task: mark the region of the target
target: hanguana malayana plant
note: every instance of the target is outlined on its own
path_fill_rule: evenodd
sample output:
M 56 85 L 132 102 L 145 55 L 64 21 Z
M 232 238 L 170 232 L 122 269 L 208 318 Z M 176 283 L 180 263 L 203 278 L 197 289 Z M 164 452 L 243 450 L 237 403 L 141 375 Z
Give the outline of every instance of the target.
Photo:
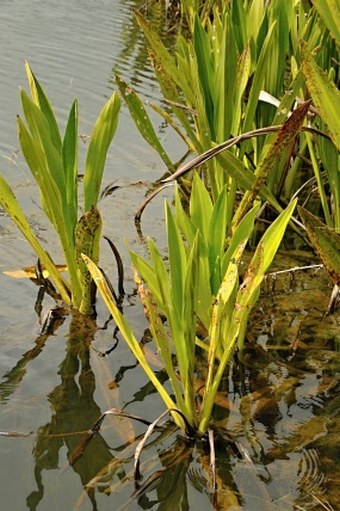
M 340 228 L 340 188 L 339 141 L 340 125 L 335 105 L 340 104 L 340 93 L 337 86 L 339 79 L 340 12 L 331 0 L 314 0 L 313 5 L 300 1 L 274 1 L 232 0 L 224 4 L 207 2 L 203 5 L 195 0 L 182 3 L 182 12 L 188 19 L 189 32 L 178 38 L 175 51 L 170 52 L 152 26 L 139 12 L 136 17 L 148 41 L 150 58 L 165 101 L 166 109 L 157 105 L 151 105 L 176 131 L 190 150 L 198 156 L 175 171 L 170 157 L 158 138 L 147 114 L 147 110 L 136 92 L 117 75 L 117 84 L 142 136 L 159 154 L 171 175 L 162 182 L 167 182 L 180 178 L 181 187 L 190 190 L 191 180 L 190 169 L 198 168 L 209 186 L 214 202 L 222 187 L 227 185 L 228 201 L 228 215 L 236 224 L 255 196 L 263 202 L 268 202 L 280 213 L 282 205 L 297 197 L 308 209 L 310 197 L 320 206 L 326 225 L 338 233 Z M 301 109 L 293 106 L 310 97 L 312 102 Z M 240 204 L 237 199 L 241 191 L 243 197 Z
M 0 175 L 0 204 L 16 224 L 33 249 L 52 280 L 57 292 L 64 303 L 73 306 L 85 314 L 92 314 L 91 291 L 91 278 L 80 254 L 85 253 L 98 264 L 99 258 L 99 241 L 101 233 L 101 219 L 97 205 L 107 152 L 117 127 L 120 99 L 115 91 L 100 113 L 94 125 L 87 150 L 84 173 L 84 203 L 82 216 L 78 221 L 78 103 L 74 101 L 70 110 L 64 135 L 62 137 L 51 105 L 42 87 L 26 61 L 25 65 L 31 98 L 22 88 L 21 93 L 22 107 L 26 123 L 18 116 L 17 121 L 20 145 L 23 154 L 40 191 L 42 209 L 58 235 L 65 258 L 69 276 L 69 281 L 61 275 L 51 257 L 43 247 L 31 228 L 16 198 L 4 177 Z
M 271 1 L 233 0 L 222 5 L 205 2 L 203 8 L 198 1 L 184 2 L 183 12 L 189 17 L 189 33 L 178 37 L 174 53 L 168 50 L 150 23 L 138 12 L 136 17 L 148 41 L 150 58 L 165 101 L 166 109 L 157 105 L 151 105 L 181 137 L 191 152 L 201 155 L 230 140 L 237 141 L 216 158 L 207 160 L 201 168 L 215 200 L 223 186 L 227 184 L 229 213 L 231 219 L 239 190 L 250 190 L 249 184 L 274 137 L 271 129 L 282 124 L 294 109 L 294 103 L 312 96 L 313 103 L 308 114 L 308 127 L 323 131 L 327 136 L 305 134 L 287 143 L 271 166 L 262 182 L 261 197 L 279 211 L 278 204 L 288 203 L 294 194 L 302 191 L 307 195 L 316 181 L 326 222 L 330 226 L 339 228 L 340 203 L 339 198 L 339 165 L 336 139 L 333 135 L 338 122 L 334 108 L 339 100 L 336 85 L 339 78 L 338 66 L 339 56 L 339 11 L 332 9 L 332 0 L 314 1 L 313 6 L 301 1 Z M 174 173 L 174 166 L 168 153 L 156 135 L 141 99 L 121 78 L 117 76 L 117 84 L 136 124 L 145 140 L 156 149 L 170 173 Z M 241 143 L 236 137 L 256 132 L 260 134 L 263 129 L 261 136 L 252 136 Z M 310 161 L 308 178 L 301 178 L 301 167 L 305 173 L 305 161 Z M 190 186 L 190 174 L 181 186 Z M 329 118 L 329 123 L 325 119 L 325 109 Z
M 194 179 L 188 213 L 184 208 L 177 190 L 175 197 L 175 208 L 174 213 L 166 202 L 165 211 L 168 251 L 166 264 L 152 239 L 148 243 L 150 262 L 135 253 L 131 254 L 138 291 L 155 345 L 169 379 L 171 390 L 167 391 L 152 369 L 134 333 L 121 313 L 104 277 L 96 265 L 85 254 L 83 257 L 98 288 L 124 339 L 160 395 L 178 427 L 184 432 L 198 437 L 205 435 L 212 424 L 212 410 L 221 379 L 236 347 L 242 348 L 248 316 L 259 296 L 261 282 L 275 255 L 297 202 L 291 203 L 270 226 L 262 237 L 241 281 L 239 275 L 239 266 L 245 246 L 254 229 L 254 221 L 260 205 L 255 204 L 241 220 L 232 235 L 228 238 L 230 226 L 227 215 L 227 189 L 222 189 L 215 203 L 211 201 L 208 190 L 201 179 L 197 175 Z M 202 401 L 198 400 L 194 382 L 198 369 L 198 349 L 205 358 L 206 368 Z

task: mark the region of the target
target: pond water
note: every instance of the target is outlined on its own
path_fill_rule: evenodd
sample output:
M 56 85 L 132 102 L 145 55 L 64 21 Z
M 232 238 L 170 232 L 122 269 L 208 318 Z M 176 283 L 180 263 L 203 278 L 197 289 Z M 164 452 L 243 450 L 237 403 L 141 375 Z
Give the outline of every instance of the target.
M 0 318 L 1 324 L 0 390 L 1 508 L 13 511 L 32 510 L 198 510 L 334 510 L 339 508 L 340 467 L 339 370 L 340 320 L 339 313 L 323 318 L 332 285 L 323 271 L 296 272 L 294 280 L 287 274 L 268 281 L 267 290 L 250 320 L 249 343 L 242 363 L 233 362 L 218 396 L 216 419 L 221 431 L 228 430 L 243 448 L 243 458 L 223 436 L 216 442 L 218 493 L 214 501 L 209 488 L 209 460 L 204 442 L 193 447 L 168 425 L 153 436 L 142 456 L 143 487 L 135 490 L 132 478 L 133 454 L 145 426 L 122 417 L 106 416 L 98 434 L 85 446 L 88 431 L 106 410 L 117 408 L 151 420 L 160 415 L 164 407 L 121 339 L 116 343 L 112 324 L 103 329 L 108 314 L 99 302 L 97 325 L 76 314 L 59 316 L 43 334 L 35 308 L 38 290 L 29 280 L 11 278 L 3 273 L 34 264 L 34 255 L 9 219 L 0 212 Z M 36 201 L 37 190 L 18 150 L 15 117 L 20 110 L 18 85 L 26 86 L 23 60 L 27 59 L 48 93 L 63 127 L 74 96 L 80 100 L 80 131 L 87 136 L 103 104 L 114 88 L 114 74 L 117 70 L 148 99 L 158 101 L 159 92 L 147 62 L 145 44 L 133 21 L 132 9 L 145 3 L 137 0 L 66 1 L 36 0 L 2 0 L 0 10 L 0 170 L 10 182 L 36 232 L 52 253 L 58 255 L 58 248 Z M 127 255 L 127 245 L 143 254 L 146 247 L 134 228 L 133 215 L 152 182 L 164 173 L 163 165 L 140 137 L 124 106 L 105 172 L 104 187 L 113 183 L 120 187 L 100 202 L 105 234 L 115 241 L 124 259 L 126 277 L 124 310 L 137 335 L 142 339 L 146 324 L 137 302 Z M 162 245 L 162 196 L 146 209 L 143 219 L 143 233 L 157 238 Z M 183 145 L 153 116 L 160 134 L 174 161 L 182 156 Z M 313 255 L 305 252 L 279 256 L 277 268 L 313 263 Z M 116 270 L 107 246 L 103 245 L 102 265 L 116 284 Z M 152 348 L 144 344 L 156 372 L 162 373 Z M 156 24 L 162 18 L 157 4 L 151 14 Z M 54 304 L 45 296 L 42 315 Z

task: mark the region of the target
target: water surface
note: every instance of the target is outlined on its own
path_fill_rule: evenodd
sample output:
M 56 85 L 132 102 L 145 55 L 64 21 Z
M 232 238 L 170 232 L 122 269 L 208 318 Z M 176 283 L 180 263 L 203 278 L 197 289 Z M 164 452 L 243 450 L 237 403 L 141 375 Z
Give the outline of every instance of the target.
M 283 511 L 337 509 L 339 502 L 337 492 L 340 483 L 339 458 L 339 314 L 323 319 L 331 287 L 328 277 L 322 271 L 299 273 L 293 282 L 287 275 L 277 279 L 275 290 L 269 282 L 267 293 L 252 316 L 248 338 L 249 344 L 243 363 L 233 362 L 219 394 L 216 420 L 221 432 L 228 430 L 250 456 L 251 464 L 222 436 L 217 441 L 217 501 L 213 501 L 209 486 L 209 459 L 205 443 L 189 444 L 169 427 L 157 433 L 142 456 L 143 483 L 152 476 L 148 491 L 135 491 L 132 479 L 133 453 L 145 426 L 126 419 L 107 416 L 100 430 L 77 457 L 88 431 L 104 411 L 115 407 L 152 420 L 163 412 L 163 406 L 123 342 L 113 337 L 113 326 L 102 329 L 108 316 L 99 302 L 97 325 L 76 314 L 58 317 L 44 334 L 33 306 L 39 289 L 27 280 L 11 279 L 1 272 L 34 264 L 34 255 L 9 219 L 0 213 L 0 319 L 1 323 L 0 394 L 1 467 L 1 507 L 12 511 L 33 510 L 186 510 L 205 511 L 209 509 L 255 511 L 265 509 Z M 28 60 L 47 91 L 63 127 L 73 97 L 80 99 L 80 130 L 87 136 L 100 109 L 114 88 L 114 72 L 119 71 L 148 100 L 157 101 L 160 95 L 147 61 L 144 41 L 134 23 L 131 10 L 144 2 L 116 0 L 88 1 L 2 1 L 0 11 L 0 154 L 1 170 L 12 185 L 38 235 L 52 253 L 58 256 L 58 247 L 37 203 L 37 191 L 19 151 L 14 118 L 20 110 L 18 85 L 25 85 L 23 61 Z M 163 371 L 154 349 L 144 335 L 146 324 L 137 302 L 125 245 L 145 254 L 145 247 L 136 234 L 132 218 L 151 182 L 160 177 L 164 170 L 162 164 L 140 137 L 123 106 L 117 134 L 108 158 L 104 186 L 113 182 L 120 187 L 100 203 L 105 233 L 115 241 L 124 258 L 126 273 L 124 310 L 138 337 L 144 338 L 146 351 L 157 372 Z M 146 210 L 142 231 L 163 243 L 162 226 L 162 197 Z M 156 126 L 174 161 L 181 156 L 183 148 L 176 138 L 153 116 Z M 103 265 L 116 285 L 116 268 L 107 247 L 103 244 Z M 305 265 L 313 261 L 309 253 L 295 258 L 278 261 L 279 266 Z M 43 316 L 54 303 L 47 297 L 43 303 Z M 159 24 L 160 9 L 157 5 L 152 12 L 154 22 Z

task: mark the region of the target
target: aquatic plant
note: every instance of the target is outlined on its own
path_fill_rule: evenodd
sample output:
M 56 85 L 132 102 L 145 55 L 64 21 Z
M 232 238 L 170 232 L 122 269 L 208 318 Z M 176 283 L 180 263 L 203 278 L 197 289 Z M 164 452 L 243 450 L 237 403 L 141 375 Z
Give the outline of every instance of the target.
M 178 179 L 184 194 L 190 194 L 192 170 L 196 168 L 206 182 L 214 202 L 225 185 L 228 196 L 228 216 L 236 226 L 255 198 L 268 203 L 278 212 L 294 197 L 298 197 L 301 204 L 317 213 L 320 204 L 326 224 L 338 232 L 340 227 L 339 119 L 334 108 L 340 101 L 340 94 L 338 89 L 339 31 L 340 16 L 338 9 L 332 9 L 332 2 L 327 0 L 311 6 L 301 2 L 272 2 L 232 1 L 223 6 L 217 4 L 213 7 L 207 2 L 201 10 L 200 2 L 183 2 L 183 12 L 188 19 L 189 32 L 179 36 L 174 52 L 169 51 L 151 25 L 140 13 L 136 13 L 137 20 L 149 43 L 149 53 L 156 77 L 164 97 L 164 107 L 151 105 L 179 135 L 191 151 L 199 155 L 176 169 L 166 149 L 157 136 L 142 100 L 134 90 L 117 75 L 116 82 L 141 135 L 160 155 L 170 175 L 161 181 L 165 184 Z M 139 222 L 144 206 L 157 194 L 154 190 L 135 217 Z M 311 103 L 295 107 L 311 96 Z M 300 225 L 294 228 L 307 238 Z
M 240 263 L 245 246 L 253 231 L 255 218 L 260 204 L 255 204 L 240 221 L 232 235 L 228 237 L 230 226 L 227 215 L 227 194 L 224 187 L 213 205 L 208 190 L 201 179 L 197 175 L 194 179 L 188 213 L 184 208 L 177 190 L 175 197 L 175 211 L 166 202 L 165 211 L 168 251 L 166 263 L 152 240 L 148 242 L 150 262 L 135 253 L 131 253 L 132 264 L 136 271 L 135 280 L 152 336 L 172 387 L 170 393 L 157 378 L 132 330 L 121 313 L 105 279 L 95 264 L 85 254 L 83 257 L 98 288 L 123 337 L 163 400 L 178 427 L 188 434 L 201 436 L 206 434 L 210 426 L 214 401 L 224 371 L 237 346 L 242 349 L 248 316 L 259 296 L 260 286 L 265 274 L 275 255 L 295 206 L 296 200 L 273 222 L 262 237 L 241 281 L 239 277 Z M 203 397 L 200 401 L 194 384 L 198 369 L 198 351 L 205 359 L 206 371 L 202 390 Z
M 269 190 L 265 199 L 273 205 L 287 203 L 295 193 L 306 196 L 316 181 L 318 187 L 327 224 L 339 227 L 339 171 L 337 149 L 338 143 L 333 133 L 338 122 L 332 106 L 340 98 L 336 85 L 338 78 L 338 32 L 335 28 L 338 12 L 332 17 L 331 3 L 316 2 L 315 8 L 301 2 L 270 2 L 232 1 L 211 10 L 208 18 L 199 8 L 199 2 L 187 3 L 192 13 L 189 33 L 178 37 L 175 51 L 170 53 L 153 27 L 139 12 L 135 15 L 149 43 L 149 53 L 156 77 L 164 97 L 164 107 L 151 105 L 180 136 L 191 152 L 201 155 L 228 141 L 235 140 L 220 157 L 200 162 L 200 168 L 215 200 L 223 186 L 227 185 L 230 218 L 236 205 L 238 190 L 249 190 L 240 176 L 250 176 L 257 172 L 275 135 L 271 131 L 272 126 L 280 126 L 294 109 L 294 104 L 311 95 L 314 103 L 308 111 L 308 126 L 321 131 L 321 136 L 304 135 L 293 139 L 284 147 L 261 183 Z M 142 101 L 132 88 L 117 75 L 117 84 L 142 136 L 156 149 L 170 173 L 174 174 L 174 166 L 168 153 L 157 137 Z M 311 160 L 309 179 L 302 179 L 305 162 Z M 261 136 L 236 139 L 257 130 L 264 130 Z M 190 189 L 190 176 L 182 184 Z
M 50 255 L 43 247 L 28 222 L 13 192 L 4 177 L 0 175 L 0 204 L 16 224 L 37 255 L 41 264 L 47 271 L 60 297 L 65 304 L 71 305 L 86 314 L 92 314 L 91 279 L 80 253 L 85 253 L 98 263 L 99 259 L 99 242 L 101 230 L 101 220 L 97 205 L 107 152 L 117 127 L 120 99 L 115 91 L 100 113 L 92 131 L 86 156 L 84 175 L 84 207 L 82 217 L 78 220 L 78 107 L 77 100 L 72 103 L 63 139 L 62 138 L 53 109 L 43 89 L 26 61 L 25 65 L 31 97 L 22 89 L 20 94 L 26 124 L 19 115 L 17 119 L 20 146 L 29 168 L 39 188 L 42 209 L 58 235 L 65 258 L 70 281 L 61 275 Z

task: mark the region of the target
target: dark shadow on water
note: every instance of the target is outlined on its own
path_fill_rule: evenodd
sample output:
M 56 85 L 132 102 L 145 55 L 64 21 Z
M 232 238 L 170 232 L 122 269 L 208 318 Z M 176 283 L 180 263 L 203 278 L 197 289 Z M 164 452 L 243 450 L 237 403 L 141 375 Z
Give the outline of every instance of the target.
M 36 510 L 44 495 L 43 472 L 47 470 L 56 469 L 60 466 L 60 450 L 66 445 L 68 457 L 75 448 L 79 442 L 80 432 L 87 432 L 92 422 L 96 420 L 101 411 L 94 399 L 94 394 L 96 387 L 95 376 L 91 368 L 89 348 L 97 327 L 94 321 L 74 312 L 71 319 L 69 333 L 66 345 L 66 355 L 58 370 L 61 382 L 47 395 L 52 411 L 51 421 L 37 429 L 37 439 L 33 452 L 35 463 L 35 477 L 38 489 L 30 494 L 27 499 L 27 505 L 30 510 Z M 75 463 L 73 470 L 78 474 L 81 481 L 84 486 L 100 469 L 103 465 L 113 459 L 110 449 L 101 437 L 97 436 L 84 454 L 83 463 Z M 95 500 L 92 500 L 93 509 L 97 509 Z
M 14 367 L 3 376 L 3 380 L 0 385 L 0 402 L 6 402 L 15 391 L 23 380 L 26 374 L 28 366 L 43 350 L 50 336 L 52 336 L 64 322 L 65 318 L 65 315 L 61 315 L 55 318 L 51 324 L 48 332 L 41 334 L 36 338 L 34 347 L 26 352 Z
M 199 511 L 236 509 L 244 511 L 263 511 L 322 510 L 321 501 L 329 510 L 338 508 L 340 405 L 338 336 L 340 319 L 338 315 L 323 319 L 323 305 L 314 308 L 309 305 L 308 314 L 301 308 L 297 294 L 290 297 L 288 288 L 278 288 L 275 295 L 264 296 L 251 318 L 248 338 L 242 361 L 235 357 L 221 384 L 214 409 L 216 464 L 216 492 L 212 492 L 209 445 L 203 440 L 194 444 L 181 436 L 171 423 L 167 423 L 150 438 L 141 455 L 141 480 L 135 487 L 133 479 L 134 451 L 145 430 L 144 426 L 134 429 L 128 439 L 122 440 L 118 432 L 119 419 L 114 418 L 85 445 L 84 440 L 104 410 L 96 403 L 95 394 L 100 382 L 100 374 L 91 365 L 90 356 L 104 359 L 90 347 L 99 329 L 94 321 L 75 313 L 54 318 L 47 334 L 38 336 L 32 349 L 26 352 L 12 370 L 8 371 L 0 385 L 0 396 L 4 405 L 9 404 L 17 388 L 27 384 L 25 379 L 29 366 L 48 346 L 48 339 L 57 337 L 59 327 L 67 321 L 69 326 L 63 361 L 56 370 L 60 381 L 47 395 L 52 417 L 37 429 L 33 449 L 34 475 L 36 487 L 26 498 L 27 509 L 33 510 L 47 508 L 55 491 L 46 471 L 54 471 L 59 484 L 58 497 L 64 491 L 78 509 L 106 510 L 111 508 L 117 511 L 140 509 L 187 511 L 195 509 Z M 132 413 L 156 398 L 153 386 L 149 382 L 136 386 L 136 375 L 142 371 L 129 355 L 127 361 L 123 358 L 111 377 L 112 390 L 126 386 L 130 390 L 120 404 L 121 408 Z M 66 487 L 62 477 L 71 470 L 80 481 L 83 491 Z M 195 384 L 199 396 L 206 369 L 202 361 Z M 149 334 L 145 331 L 140 344 L 149 351 Z M 157 367 L 157 375 L 166 387 L 168 377 Z M 311 304 L 317 303 L 311 291 L 307 289 Z M 108 356 L 113 363 L 117 354 L 114 350 Z M 163 410 L 159 400 L 155 415 Z M 63 336 L 59 336 L 58 342 L 64 342 Z M 327 301 L 327 288 L 323 292 Z M 156 417 L 143 417 L 152 421 Z

